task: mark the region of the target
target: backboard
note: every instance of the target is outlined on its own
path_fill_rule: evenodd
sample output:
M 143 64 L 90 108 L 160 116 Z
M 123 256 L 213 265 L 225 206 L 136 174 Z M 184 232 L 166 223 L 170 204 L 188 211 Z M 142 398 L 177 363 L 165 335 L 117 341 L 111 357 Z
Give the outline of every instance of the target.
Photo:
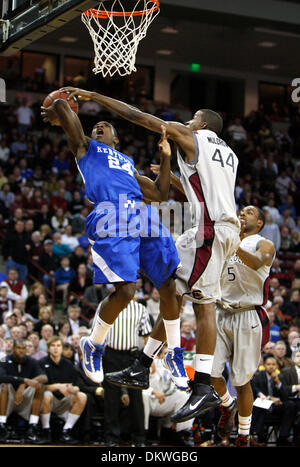
M 14 54 L 18 51 L 46 34 L 55 30 L 64 25 L 89 8 L 96 7 L 99 2 L 94 0 L 2 0 L 1 5 L 0 36 L 0 54 L 4 56 L 9 56 Z

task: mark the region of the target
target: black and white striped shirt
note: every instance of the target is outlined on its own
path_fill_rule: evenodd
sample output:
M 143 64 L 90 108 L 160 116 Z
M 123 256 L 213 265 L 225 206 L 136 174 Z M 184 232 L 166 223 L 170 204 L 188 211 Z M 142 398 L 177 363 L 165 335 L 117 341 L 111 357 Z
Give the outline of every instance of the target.
M 145 306 L 133 300 L 122 310 L 115 321 L 106 338 L 105 344 L 116 350 L 130 350 L 131 348 L 139 346 L 139 336 L 146 336 L 150 334 L 152 329 L 149 318 L 149 314 Z

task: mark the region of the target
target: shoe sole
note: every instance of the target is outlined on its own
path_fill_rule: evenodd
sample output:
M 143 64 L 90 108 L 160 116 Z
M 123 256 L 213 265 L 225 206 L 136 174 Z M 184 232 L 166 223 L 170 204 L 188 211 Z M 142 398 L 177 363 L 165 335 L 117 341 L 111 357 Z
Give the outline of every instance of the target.
M 221 399 L 220 401 L 216 401 L 215 403 L 210 403 L 212 404 L 208 407 L 204 407 L 200 408 L 194 412 L 187 415 L 179 418 L 171 417 L 171 420 L 176 423 L 184 422 L 188 420 L 193 419 L 202 414 L 208 411 L 218 407 L 221 403 Z
M 149 385 L 145 386 L 147 385 L 140 386 L 142 385 L 135 385 L 124 383 L 122 383 L 118 381 L 114 381 L 106 377 L 105 380 L 110 383 L 116 386 L 121 387 L 133 389 L 142 389 L 140 390 L 148 389 L 149 387 Z

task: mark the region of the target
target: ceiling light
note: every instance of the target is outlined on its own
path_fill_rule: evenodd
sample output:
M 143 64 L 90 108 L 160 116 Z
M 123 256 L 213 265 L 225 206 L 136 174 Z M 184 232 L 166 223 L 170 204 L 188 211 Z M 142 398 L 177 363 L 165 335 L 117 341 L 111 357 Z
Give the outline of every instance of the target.
M 160 55 L 168 56 L 173 54 L 173 50 L 165 49 L 159 49 L 155 52 Z
M 59 41 L 67 43 L 74 43 L 78 41 L 78 37 L 70 36 L 62 36 L 59 40 Z
M 179 30 L 174 27 L 170 26 L 167 26 L 163 27 L 160 31 L 167 34 L 178 34 Z
M 258 46 L 267 48 L 271 48 L 276 46 L 277 44 L 277 43 L 269 41 L 263 41 L 261 42 L 260 43 L 259 41 Z
M 261 68 L 268 70 L 275 70 L 279 68 L 279 66 L 275 64 L 266 64 L 261 66 L 263 67 Z

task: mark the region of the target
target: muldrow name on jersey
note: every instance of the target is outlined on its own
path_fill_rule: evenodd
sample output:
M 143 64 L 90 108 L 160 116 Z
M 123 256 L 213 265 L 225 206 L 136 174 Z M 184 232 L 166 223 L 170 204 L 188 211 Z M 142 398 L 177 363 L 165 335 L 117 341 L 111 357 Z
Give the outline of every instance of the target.
M 222 139 L 213 137 L 207 137 L 208 142 L 210 143 L 219 145 L 223 146 L 228 147 L 228 146 Z

